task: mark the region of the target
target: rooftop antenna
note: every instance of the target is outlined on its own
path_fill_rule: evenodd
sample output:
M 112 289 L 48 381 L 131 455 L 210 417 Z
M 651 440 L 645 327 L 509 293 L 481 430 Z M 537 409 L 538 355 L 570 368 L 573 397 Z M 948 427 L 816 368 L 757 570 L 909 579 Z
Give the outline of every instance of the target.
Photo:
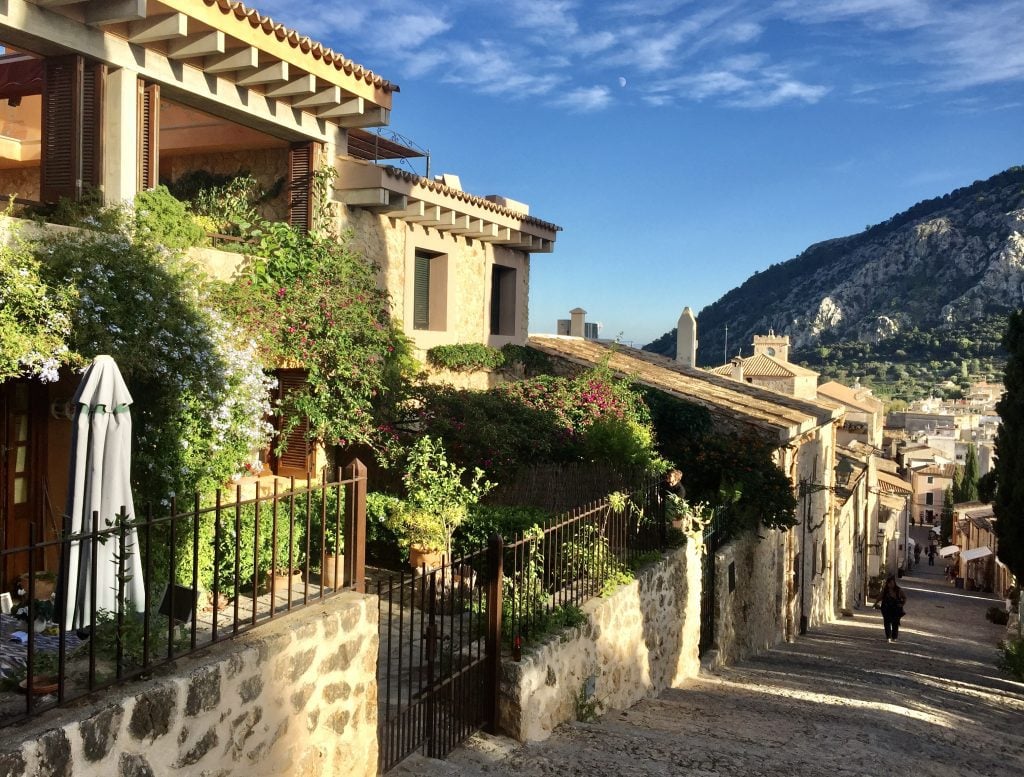
M 725 328 L 725 337 L 723 349 L 723 364 L 728 363 L 728 326 L 726 323 Z

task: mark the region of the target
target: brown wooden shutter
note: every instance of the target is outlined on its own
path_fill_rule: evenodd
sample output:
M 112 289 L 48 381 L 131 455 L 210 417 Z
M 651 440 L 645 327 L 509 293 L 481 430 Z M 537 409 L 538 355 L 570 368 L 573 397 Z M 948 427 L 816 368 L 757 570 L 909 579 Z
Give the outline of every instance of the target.
M 312 175 L 314 170 L 317 144 L 312 142 L 294 144 L 290 147 L 288 179 L 289 185 L 289 224 L 304 232 L 312 228 L 312 223 L 314 204 L 312 200 Z
M 295 419 L 297 420 L 283 439 L 277 439 L 278 444 L 283 443 L 284 448 L 280 453 L 275 455 L 275 474 L 284 477 L 305 478 L 312 470 L 314 465 L 312 444 L 309 438 L 310 430 L 308 420 L 304 415 L 296 417 L 297 413 L 290 400 L 291 396 L 305 389 L 307 385 L 306 372 L 300 369 L 283 369 L 278 371 L 278 397 L 281 407 L 277 425 L 279 430 L 285 429 Z
M 107 69 L 103 63 L 86 63 L 83 72 L 80 127 L 81 169 L 79 196 L 87 189 L 97 189 L 101 186 L 103 171 L 103 107 L 105 84 Z
M 79 54 L 64 57 L 48 58 L 45 63 L 41 124 L 42 135 L 40 197 L 45 202 L 55 202 L 62 197 L 79 198 L 85 188 L 96 188 L 101 184 L 103 161 L 103 94 L 107 66 L 97 63 L 87 63 Z
M 41 169 L 40 198 L 45 202 L 55 202 L 62 197 L 72 197 L 76 195 L 80 164 L 80 107 L 83 60 L 79 55 L 46 59 L 42 100 L 41 133 Z
M 159 137 L 160 115 L 160 90 L 157 84 L 147 84 L 139 79 L 138 86 L 138 186 L 140 191 L 148 190 L 157 187 L 159 180 Z

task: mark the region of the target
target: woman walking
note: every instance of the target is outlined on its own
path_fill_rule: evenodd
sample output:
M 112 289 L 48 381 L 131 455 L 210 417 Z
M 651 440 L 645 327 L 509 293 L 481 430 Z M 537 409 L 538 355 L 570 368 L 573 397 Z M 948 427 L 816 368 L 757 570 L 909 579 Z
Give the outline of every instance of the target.
M 902 589 L 897 584 L 895 576 L 890 575 L 886 580 L 884 585 L 874 606 L 881 609 L 885 634 L 888 642 L 892 643 L 897 641 L 898 637 L 900 621 L 904 614 L 904 605 L 906 601 L 906 596 Z

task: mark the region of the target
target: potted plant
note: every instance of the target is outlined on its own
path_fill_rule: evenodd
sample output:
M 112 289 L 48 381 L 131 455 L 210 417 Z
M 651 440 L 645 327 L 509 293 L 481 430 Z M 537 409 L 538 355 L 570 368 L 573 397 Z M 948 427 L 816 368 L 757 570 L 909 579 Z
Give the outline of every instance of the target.
M 344 559 L 343 513 L 344 497 L 335 486 L 313 494 L 309 501 L 309 515 L 307 520 L 306 513 L 306 502 L 303 500 L 301 510 L 297 510 L 296 522 L 300 531 L 299 548 L 304 552 L 307 547 L 309 552 L 308 569 L 319 572 L 321 585 L 327 588 L 335 589 L 341 584 Z
M 31 688 L 29 687 L 27 670 L 24 679 L 19 683 L 19 687 L 26 692 L 30 690 L 33 695 L 43 695 L 56 692 L 59 685 L 59 657 L 56 652 L 48 651 L 41 651 L 36 647 L 31 658 L 33 672 Z
M 441 442 L 425 435 L 415 443 L 409 453 L 403 480 L 407 496 L 403 503 L 391 516 L 391 523 L 403 548 L 408 551 L 410 563 L 414 569 L 433 568 L 440 563 L 442 555 L 450 559 L 453 533 L 468 517 L 470 508 L 495 485 L 485 479 L 483 471 L 477 467 L 469 477 L 464 469 L 449 461 Z
M 15 611 L 15 616 L 26 624 L 27 629 L 30 625 L 37 634 L 43 631 L 52 623 L 55 613 L 55 604 L 52 595 L 46 599 L 36 599 L 32 604 L 31 613 L 34 623 L 29 623 L 30 612 L 29 601 L 24 601 Z

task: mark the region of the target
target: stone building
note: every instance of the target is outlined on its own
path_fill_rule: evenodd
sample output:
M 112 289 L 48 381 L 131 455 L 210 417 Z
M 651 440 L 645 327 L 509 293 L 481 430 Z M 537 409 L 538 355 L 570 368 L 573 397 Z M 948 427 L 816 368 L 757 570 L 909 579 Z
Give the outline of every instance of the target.
M 851 441 L 858 440 L 881 450 L 883 441 L 884 411 L 884 402 L 872 396 L 871 390 L 857 385 L 849 387 L 835 381 L 830 381 L 817 386 L 817 396 L 841 404 L 845 409 L 844 422 L 839 431 L 840 444 L 845 444 Z
M 790 342 L 788 335 L 779 336 L 770 331 L 768 335 L 755 335 L 753 339 L 753 354 L 748 357 L 735 356 L 728 364 L 713 368 L 710 372 L 801 399 L 814 400 L 817 395 L 817 385 L 818 373 L 788 361 Z
M 722 564 L 735 563 L 745 580 L 743 590 L 716 592 L 716 597 L 735 618 L 724 618 L 726 632 L 717 634 L 718 648 L 730 658 L 763 648 L 780 639 L 793 638 L 800 629 L 831 619 L 836 611 L 837 589 L 851 590 L 859 584 L 853 578 L 839 582 L 836 554 L 853 554 L 853 548 L 837 549 L 833 497 L 835 428 L 843 413 L 839 408 L 778 394 L 753 385 L 742 383 L 647 352 L 617 344 L 562 336 L 533 334 L 528 345 L 562 362 L 568 371 L 602 365 L 635 382 L 706 409 L 722 434 L 741 429 L 752 430 L 775 445 L 775 463 L 786 474 L 797 496 L 800 525 L 786 532 L 772 531 L 761 541 L 749 538 L 722 550 Z M 854 575 L 853 566 L 845 565 L 846 574 Z
M 308 230 L 317 206 L 315 172 L 330 167 L 337 173 L 326 196 L 335 204 L 339 229 L 353 230 L 352 245 L 380 267 L 380 281 L 394 300 L 394 312 L 421 357 L 433 346 L 453 343 L 522 344 L 527 337 L 530 256 L 552 251 L 559 227 L 530 214 L 527 205 L 499 195 L 480 197 L 464 191 L 457 176 L 421 177 L 385 164 L 419 155 L 418 151 L 369 131 L 389 123 L 397 86 L 371 70 L 237 2 L 226 0 L 69 0 L 11 0 L 0 7 L 0 192 L 32 205 L 79 199 L 97 191 L 106 205 L 132 201 L 137 192 L 190 175 L 225 176 L 250 173 L 268 193 L 263 214 Z M 0 385 L 0 411 L 8 439 L 0 440 L 4 512 L 20 518 L 5 524 L 5 546 L 27 544 L 29 525 L 47 533 L 43 502 L 63 505 L 70 423 L 50 409 L 62 406 L 76 388 L 65 381 L 45 387 L 36 382 L 13 380 Z M 228 278 L 237 270 L 240 254 L 204 248 L 192 253 L 213 277 Z M 276 474 L 303 474 L 314 467 L 314 449 L 292 446 L 272 465 Z M 304 379 L 300 368 L 280 377 L 300 386 Z

